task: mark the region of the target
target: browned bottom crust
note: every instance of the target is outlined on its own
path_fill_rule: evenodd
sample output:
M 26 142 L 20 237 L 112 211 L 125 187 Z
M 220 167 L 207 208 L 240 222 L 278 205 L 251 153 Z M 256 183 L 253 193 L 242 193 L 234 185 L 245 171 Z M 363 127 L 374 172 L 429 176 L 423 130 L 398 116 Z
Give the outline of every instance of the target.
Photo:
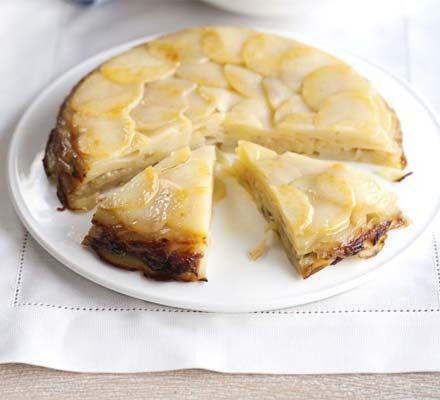
M 203 256 L 200 252 L 194 250 L 198 244 L 189 239 L 177 238 L 172 240 L 167 238 L 147 239 L 133 232 L 128 234 L 120 227 L 110 227 L 93 220 L 93 226 L 81 244 L 93 249 L 101 259 L 117 267 L 133 271 L 139 270 L 147 277 L 160 281 L 171 280 L 189 282 L 207 279 L 198 275 Z
M 395 215 L 387 219 L 374 218 L 367 221 L 367 223 L 358 230 L 349 241 L 342 243 L 335 243 L 330 246 L 324 246 L 320 252 L 316 251 L 303 255 L 298 255 L 295 250 L 294 246 L 285 230 L 284 224 L 278 212 L 275 208 L 270 209 L 270 205 L 276 203 L 267 196 L 264 190 L 250 174 L 246 173 L 245 169 L 241 168 L 239 163 L 236 168 L 239 181 L 254 199 L 256 204 L 268 222 L 275 224 L 277 233 L 280 238 L 289 259 L 303 278 L 308 278 L 313 274 L 330 265 L 333 265 L 341 261 L 345 258 L 356 256 L 363 258 L 369 258 L 374 256 L 382 249 L 389 230 L 398 228 L 407 225 L 408 221 L 402 214 Z
M 383 247 L 389 230 L 398 228 L 407 225 L 407 221 L 402 215 L 397 218 L 380 223 L 367 228 L 349 242 L 342 244 L 328 252 L 328 254 L 317 256 L 315 253 L 311 259 L 316 258 L 311 264 L 307 262 L 308 255 L 301 257 L 298 261 L 300 268 L 302 277 L 307 278 L 329 265 L 334 265 L 346 258 L 354 256 L 362 258 L 369 258 L 378 254 Z
M 77 209 L 70 199 L 72 195 L 84 179 L 86 174 L 84 162 L 76 147 L 74 137 L 74 130 L 70 123 L 72 112 L 69 106 L 69 102 L 79 85 L 90 75 L 88 74 L 76 84 L 61 106 L 58 114 L 55 127 L 50 133 L 46 146 L 43 160 L 43 164 L 47 177 L 57 185 L 57 195 L 64 208 Z

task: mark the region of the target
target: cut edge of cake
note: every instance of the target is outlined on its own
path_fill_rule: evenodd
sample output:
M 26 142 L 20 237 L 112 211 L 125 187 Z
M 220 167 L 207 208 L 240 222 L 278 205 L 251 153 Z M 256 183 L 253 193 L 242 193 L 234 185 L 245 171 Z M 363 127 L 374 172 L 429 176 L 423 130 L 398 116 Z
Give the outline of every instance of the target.
M 198 281 L 207 281 L 206 263 L 211 215 L 215 150 L 214 146 L 205 146 L 191 152 L 188 147 L 176 151 L 153 167 L 148 167 L 121 188 L 101 199 L 92 220 L 92 226 L 81 244 L 92 249 L 103 260 L 119 268 L 141 271 L 144 275 L 155 280 Z M 189 183 L 182 182 L 186 179 Z
M 274 224 L 276 230 L 286 251 L 287 256 L 302 277 L 306 278 L 326 267 L 335 264 L 348 257 L 357 256 L 364 258 L 369 258 L 374 256 L 383 248 L 388 231 L 408 225 L 408 221 L 394 202 L 395 212 L 383 217 L 375 215 L 367 218 L 366 223 L 361 225 L 352 222 L 353 213 L 350 217 L 350 226 L 354 225 L 353 232 L 347 236 L 348 240 L 342 241 L 335 240 L 330 247 L 327 242 L 321 249 L 315 246 L 309 253 L 298 254 L 295 243 L 295 234 L 291 228 L 292 220 L 287 217 L 285 212 L 279 208 L 280 201 L 277 193 L 279 188 L 288 186 L 290 182 L 277 186 L 271 185 L 268 181 L 255 166 L 255 162 L 259 157 L 271 159 L 278 159 L 283 156 L 278 155 L 273 151 L 253 143 L 241 141 L 237 149 L 238 158 L 234 165 L 234 172 L 238 180 L 247 190 L 268 222 Z M 294 155 L 300 162 L 316 164 L 323 172 L 333 165 L 342 165 L 341 163 L 319 160 L 293 153 L 285 153 Z M 314 213 L 297 215 L 297 209 L 293 204 L 291 212 L 295 216 L 294 221 L 296 227 L 309 223 Z M 297 201 L 303 198 L 302 192 L 294 191 Z M 374 179 L 360 171 L 355 171 L 370 179 Z M 286 177 L 278 178 L 289 180 L 289 172 Z M 288 200 L 284 199 L 286 208 Z M 353 169 L 344 165 L 344 168 Z

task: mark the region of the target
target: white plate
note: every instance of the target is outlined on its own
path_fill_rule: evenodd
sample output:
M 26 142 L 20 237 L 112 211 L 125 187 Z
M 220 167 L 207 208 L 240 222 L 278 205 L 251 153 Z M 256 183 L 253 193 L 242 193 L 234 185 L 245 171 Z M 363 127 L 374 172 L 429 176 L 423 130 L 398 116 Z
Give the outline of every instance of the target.
M 385 264 L 404 250 L 423 232 L 436 215 L 440 201 L 436 174 L 440 169 L 440 145 L 439 126 L 433 114 L 409 87 L 378 68 L 362 60 L 342 54 L 338 55 L 370 79 L 397 112 L 401 120 L 404 134 L 404 144 L 410 167 L 414 174 L 399 184 L 392 184 L 393 189 L 398 195 L 401 206 L 413 222 L 409 228 L 391 232 L 384 249 L 376 257 L 366 260 L 347 260 L 328 268 L 306 280 L 301 280 L 287 260 L 279 244 L 275 245 L 263 258 L 256 262 L 250 262 L 246 252 L 261 240 L 264 222 L 251 202 L 245 198 L 243 191 L 229 191 L 228 197 L 216 205 L 213 218 L 208 270 L 209 282 L 184 283 L 152 281 L 144 278 L 139 273 L 129 272 L 108 266 L 97 258 L 93 253 L 82 248 L 80 242 L 89 227 L 91 215 L 56 211 L 59 204 L 55 194 L 55 187 L 46 180 L 41 161 L 47 137 L 54 125 L 59 106 L 76 82 L 105 59 L 151 37 L 147 37 L 111 49 L 93 57 L 74 68 L 57 80 L 38 97 L 25 113 L 17 127 L 11 143 L 8 163 L 10 191 L 18 214 L 34 238 L 52 255 L 74 271 L 99 284 L 122 293 L 159 304 L 205 311 L 230 312 L 260 311 L 293 306 L 326 298 L 348 290 L 372 278 L 374 274 L 385 269 Z

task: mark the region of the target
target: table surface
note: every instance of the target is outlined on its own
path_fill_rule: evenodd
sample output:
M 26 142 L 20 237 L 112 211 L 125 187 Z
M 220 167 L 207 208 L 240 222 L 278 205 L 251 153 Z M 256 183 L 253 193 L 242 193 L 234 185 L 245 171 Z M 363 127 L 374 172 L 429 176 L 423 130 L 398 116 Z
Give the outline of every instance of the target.
M 56 64 L 48 69 L 47 82 L 87 57 L 116 44 L 159 30 L 172 29 L 179 18 L 194 21 L 194 24 L 213 23 L 233 24 L 246 23 L 269 29 L 293 30 L 318 42 L 328 42 L 372 61 L 408 81 L 432 103 L 436 109 L 440 109 L 439 75 L 440 57 L 436 51 L 440 34 L 440 3 L 436 0 L 372 0 L 368 1 L 334 0 L 321 0 L 307 3 L 305 9 L 288 18 L 253 18 L 228 14 L 195 1 L 163 0 L 159 3 L 152 0 L 113 1 L 96 8 L 77 7 L 60 0 L 38 0 L 40 9 L 54 9 L 61 15 L 57 40 L 58 58 Z M 208 398 L 297 399 L 346 399 L 350 398 L 363 399 L 440 399 L 440 373 L 429 373 L 382 375 L 308 375 L 304 376 L 274 375 L 229 375 L 197 370 L 119 375 L 81 374 L 56 371 L 32 366 L 8 364 L 0 366 L 0 399 L 72 399 L 121 398 L 194 399 Z M 116 26 L 111 38 L 101 34 L 103 27 L 92 27 L 93 13 L 108 13 L 108 18 L 124 18 L 134 23 Z M 0 1 L 0 14 L 10 14 L 10 23 L 14 23 L 15 8 L 33 0 Z M 37 86 L 29 88 L 29 98 L 23 98 L 20 106 L 24 107 L 42 87 Z M 154 7 L 155 16 L 162 15 L 164 21 L 148 20 L 148 11 Z M 74 48 L 80 34 L 87 38 L 87 46 Z M 12 127 L 17 112 L 11 109 L 3 111 L 14 116 L 4 122 Z M 78 25 L 82 20 L 87 28 L 91 32 L 82 32 Z M 63 50 L 62 41 L 70 43 L 69 52 Z M 174 14 L 174 18 L 166 18 L 169 13 Z
M 440 399 L 440 373 L 428 374 L 423 373 L 378 375 L 262 375 L 222 374 L 208 371 L 192 370 L 156 373 L 122 374 L 82 374 L 56 371 L 27 365 L 9 364 L 0 366 L 0 390 L 1 398 L 10 400 L 39 399 L 80 399 L 84 400 L 101 398 L 110 399 L 129 398 L 133 400 L 144 398 L 169 400 L 178 399 L 251 399 L 255 400 L 272 399 L 302 399 L 315 400 L 330 399 L 334 400 L 345 399 L 369 400 L 408 399 Z

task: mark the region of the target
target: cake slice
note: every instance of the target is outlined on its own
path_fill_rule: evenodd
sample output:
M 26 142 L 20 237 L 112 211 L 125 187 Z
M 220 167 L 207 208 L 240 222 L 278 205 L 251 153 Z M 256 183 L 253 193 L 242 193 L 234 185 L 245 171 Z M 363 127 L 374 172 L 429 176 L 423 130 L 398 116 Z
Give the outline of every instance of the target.
M 148 277 L 159 280 L 195 281 L 206 280 L 206 253 L 208 242 L 211 215 L 215 150 L 214 146 L 205 146 L 193 151 L 186 147 L 176 151 L 153 167 L 148 167 L 123 186 L 101 200 L 92 220 L 93 225 L 82 243 L 94 250 L 100 258 L 116 266 L 130 270 L 138 270 Z
M 237 149 L 238 159 L 233 167 L 240 182 L 250 193 L 267 220 L 275 225 L 289 258 L 304 279 L 325 267 L 336 263 L 345 258 L 357 255 L 362 258 L 368 258 L 375 255 L 382 249 L 389 230 L 404 226 L 407 222 L 397 204 L 395 195 L 381 187 L 378 182 L 366 173 L 341 163 L 313 159 L 299 154 L 289 152 L 279 155 L 273 151 L 253 143 L 241 141 Z

